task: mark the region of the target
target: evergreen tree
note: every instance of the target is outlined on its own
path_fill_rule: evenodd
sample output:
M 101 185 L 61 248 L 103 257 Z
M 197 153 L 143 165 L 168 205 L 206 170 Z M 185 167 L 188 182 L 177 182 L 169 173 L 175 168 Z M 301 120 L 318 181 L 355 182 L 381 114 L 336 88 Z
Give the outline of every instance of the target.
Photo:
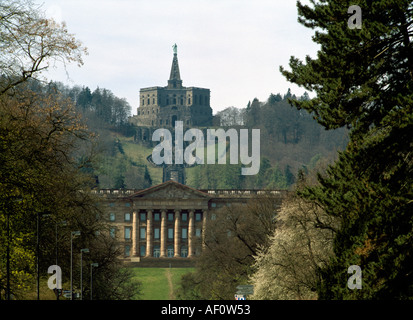
M 327 0 L 316 3 L 312 1 L 313 6 L 298 4 L 299 22 L 308 27 L 316 30 L 313 40 L 321 46 L 316 59 L 307 57 L 305 63 L 292 56 L 290 63 L 291 71 L 279 68 L 288 80 L 316 93 L 316 97 L 308 100 L 292 100 L 293 105 L 313 113 L 318 122 L 328 129 L 350 127 L 350 142 L 345 151 L 340 153 L 337 162 L 329 168 L 324 176 L 319 175 L 320 186 L 308 188 L 301 195 L 314 201 L 324 209 L 326 213 L 341 220 L 341 227 L 337 230 L 334 243 L 335 256 L 325 268 L 320 269 L 319 297 L 323 299 L 404 299 L 413 297 L 413 203 L 412 198 L 413 172 L 412 146 L 413 116 L 413 45 L 411 41 L 413 21 L 413 5 L 411 1 L 397 0 L 357 1 L 363 13 L 361 29 L 353 29 L 348 26 L 350 1 L 339 1 Z M 347 282 L 350 276 L 347 272 L 350 265 L 359 265 L 362 271 L 362 290 L 348 289 Z
M 81 107 L 84 112 L 87 109 L 89 109 L 92 101 L 92 94 L 89 88 L 87 87 L 83 87 L 77 97 L 76 105 Z
M 144 176 L 144 184 L 143 188 L 148 188 L 152 186 L 152 179 L 151 177 L 148 169 L 146 165 L 145 167 Z

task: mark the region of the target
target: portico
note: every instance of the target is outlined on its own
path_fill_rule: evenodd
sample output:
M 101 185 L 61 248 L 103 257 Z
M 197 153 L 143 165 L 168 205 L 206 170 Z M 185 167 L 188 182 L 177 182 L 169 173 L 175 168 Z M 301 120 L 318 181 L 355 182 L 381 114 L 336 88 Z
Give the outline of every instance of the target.
M 208 202 L 211 197 L 206 193 L 188 187 L 172 181 L 137 192 L 129 197 L 132 203 L 133 212 L 132 229 L 132 251 L 131 258 L 135 257 L 146 258 L 190 258 L 197 254 L 202 247 L 203 230 L 205 230 L 208 211 Z
M 143 190 L 96 189 L 91 192 L 99 195 L 105 220 L 109 222 L 110 235 L 117 240 L 117 244 L 123 253 L 120 258 L 125 262 L 139 263 L 139 266 L 167 266 L 172 264 L 189 266 L 193 264 L 196 256 L 200 254 L 205 247 L 205 231 L 209 220 L 214 220 L 221 207 L 246 204 L 252 198 L 267 194 L 273 196 L 280 205 L 287 191 L 273 190 L 255 190 L 251 189 L 235 190 L 197 190 L 172 180 Z

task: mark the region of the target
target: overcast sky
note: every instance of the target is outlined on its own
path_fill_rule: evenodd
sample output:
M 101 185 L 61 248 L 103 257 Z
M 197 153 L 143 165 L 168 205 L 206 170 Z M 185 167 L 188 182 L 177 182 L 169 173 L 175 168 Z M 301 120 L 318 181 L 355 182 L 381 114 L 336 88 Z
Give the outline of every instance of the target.
M 193 86 L 211 89 L 211 106 L 215 113 L 229 106 L 242 108 L 255 97 L 264 102 L 271 93 L 286 93 L 289 87 L 297 95 L 303 94 L 304 90 L 286 81 L 279 71 L 280 64 L 288 68 L 289 57 L 293 55 L 301 59 L 308 55 L 315 57 L 318 46 L 310 40 L 314 32 L 297 23 L 296 0 L 69 0 L 35 0 L 50 17 L 66 22 L 69 32 L 74 34 L 88 49 L 89 55 L 84 58 L 85 65 L 80 68 L 75 65 L 67 66 L 69 80 L 62 66 L 49 72 L 48 78 L 70 85 L 88 86 L 92 91 L 97 87 L 109 89 L 118 97 L 127 99 L 132 107 L 132 113 L 137 114 L 139 88 L 155 86 L 166 86 L 173 58 L 173 43 L 177 44 L 181 78 L 184 86 Z

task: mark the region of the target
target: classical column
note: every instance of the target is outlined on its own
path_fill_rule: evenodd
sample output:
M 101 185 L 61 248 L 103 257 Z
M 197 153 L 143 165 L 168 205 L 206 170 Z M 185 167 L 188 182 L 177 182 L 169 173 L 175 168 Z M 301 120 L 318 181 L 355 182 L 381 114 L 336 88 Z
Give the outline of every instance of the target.
M 139 220 L 138 213 L 137 211 L 133 211 L 132 230 L 132 256 L 135 257 L 139 256 L 139 245 L 138 241 L 139 241 L 138 235 L 139 231 Z
M 152 257 L 152 250 L 153 246 L 152 241 L 152 212 L 153 211 L 149 210 L 147 212 L 147 221 L 146 240 L 146 257 Z
M 174 230 L 174 257 L 180 257 L 180 210 L 175 210 Z
M 188 233 L 188 257 L 192 257 L 194 252 L 193 249 L 193 244 L 194 236 L 193 238 L 194 222 L 194 212 L 192 209 L 189 213 Z
M 202 229 L 202 249 L 206 248 L 205 247 L 205 235 L 207 219 L 208 214 L 208 210 L 203 210 L 203 214 Z
M 166 210 L 162 210 L 161 215 L 161 233 L 160 242 L 161 240 L 160 247 L 160 257 L 166 257 L 166 237 L 167 239 L 166 230 Z

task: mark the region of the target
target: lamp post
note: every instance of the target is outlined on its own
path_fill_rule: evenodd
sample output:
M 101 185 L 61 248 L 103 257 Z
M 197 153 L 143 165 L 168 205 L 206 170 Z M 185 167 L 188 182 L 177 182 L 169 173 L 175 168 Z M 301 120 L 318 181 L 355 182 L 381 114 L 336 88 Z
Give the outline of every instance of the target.
M 48 217 L 46 216 L 50 216 L 50 214 L 37 212 L 37 232 L 36 239 L 37 237 L 36 246 L 36 258 L 37 278 L 37 300 L 40 300 L 40 271 L 39 267 L 40 255 L 40 249 L 39 251 L 40 245 L 40 218 L 43 216 Z
M 6 225 L 7 233 L 6 238 L 7 236 L 6 256 L 6 299 L 10 301 L 10 242 L 11 244 L 10 237 L 10 212 L 11 211 L 6 208 Z M 14 203 L 18 202 L 22 202 L 23 198 L 14 198 L 13 201 Z
M 91 263 L 90 267 L 91 273 L 90 280 L 91 278 L 90 282 L 91 280 L 90 287 L 90 300 L 93 300 L 93 292 L 92 294 L 93 288 L 93 267 L 98 267 L 98 263 Z
M 7 276 L 6 283 L 6 299 L 9 300 L 10 300 L 10 224 L 9 226 L 10 214 L 8 209 L 6 213 L 7 215 L 7 227 L 6 225 L 7 231 L 7 238 L 6 257 L 6 272 Z
M 82 255 L 84 253 L 89 253 L 89 249 L 87 248 L 85 248 L 80 250 L 81 254 L 80 267 L 80 284 L 81 288 L 80 293 L 80 300 L 82 300 L 83 296 L 83 275 L 82 268 L 83 270 Z
M 64 226 L 68 225 L 66 224 L 68 223 L 64 220 L 59 222 L 57 220 L 56 223 L 56 227 L 55 232 L 56 230 L 55 237 L 55 242 L 56 247 L 55 248 L 56 260 L 55 265 L 58 266 L 58 227 L 59 225 Z M 56 300 L 59 300 L 60 293 L 56 287 Z
M 82 233 L 79 231 L 72 231 L 71 234 L 71 251 L 70 268 L 70 281 L 71 283 L 70 288 L 71 296 L 71 300 L 73 300 L 73 236 L 78 236 Z

